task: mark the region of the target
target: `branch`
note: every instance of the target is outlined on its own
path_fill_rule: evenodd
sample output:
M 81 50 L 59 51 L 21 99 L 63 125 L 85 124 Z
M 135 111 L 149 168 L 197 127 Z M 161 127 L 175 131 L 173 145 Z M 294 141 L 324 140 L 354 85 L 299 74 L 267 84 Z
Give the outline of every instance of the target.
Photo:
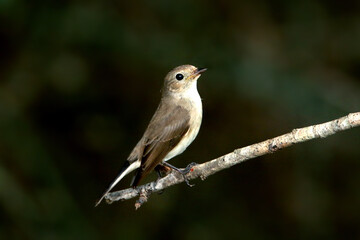
M 188 180 L 195 179 L 199 177 L 203 180 L 209 176 L 223 169 L 229 168 L 246 160 L 255 158 L 267 154 L 272 153 L 289 146 L 302 142 L 317 138 L 323 138 L 354 127 L 360 126 L 360 112 L 348 114 L 347 116 L 328 122 L 307 127 L 296 129 L 288 133 L 268 140 L 235 150 L 232 152 L 207 162 L 193 166 L 190 171 L 186 176 Z M 139 196 L 139 198 L 134 205 L 137 210 L 142 204 L 146 202 L 151 193 L 159 192 L 173 185 L 184 182 L 183 176 L 176 171 L 172 171 L 170 174 L 156 181 L 134 188 L 130 188 L 115 192 L 108 193 L 105 198 L 109 204 L 115 201 L 124 201 Z

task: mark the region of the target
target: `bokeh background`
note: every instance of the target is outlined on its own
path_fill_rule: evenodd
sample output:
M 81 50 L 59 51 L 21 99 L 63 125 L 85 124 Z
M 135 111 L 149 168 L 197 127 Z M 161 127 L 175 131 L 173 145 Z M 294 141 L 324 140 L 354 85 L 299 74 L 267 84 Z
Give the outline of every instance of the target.
M 191 64 L 209 69 L 199 80 L 198 87 L 203 99 L 204 118 L 201 130 L 196 140 L 185 153 L 172 160 L 172 164 L 182 168 L 191 162 L 205 162 L 241 147 L 289 132 L 294 128 L 325 122 L 360 110 L 360 2 L 307 0 L 275 1 L 256 0 L 232 1 L 168 1 L 164 0 L 146 1 L 44 1 L 0 0 L 0 239 L 7 239 L 280 239 L 360 239 L 360 129 L 353 129 L 328 138 L 300 144 L 276 153 L 248 161 L 210 177 L 205 181 L 194 181 L 196 187 L 190 188 L 184 184 L 172 187 L 160 195 L 154 194 L 140 210 L 134 211 L 134 200 L 95 207 L 94 203 L 117 174 L 122 164 L 142 134 L 158 104 L 164 76 L 173 67 L 184 64 Z M 128 187 L 131 177 L 127 177 L 116 189 Z M 155 173 L 146 180 L 156 179 Z

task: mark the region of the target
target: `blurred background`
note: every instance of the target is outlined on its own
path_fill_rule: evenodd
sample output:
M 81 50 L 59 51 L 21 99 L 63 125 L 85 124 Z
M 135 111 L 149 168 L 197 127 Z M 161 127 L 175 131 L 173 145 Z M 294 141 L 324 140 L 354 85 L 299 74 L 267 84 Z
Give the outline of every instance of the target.
M 169 188 L 161 195 L 155 194 L 137 211 L 133 210 L 135 199 L 94 208 L 94 204 L 115 177 L 130 152 L 142 135 L 159 101 L 164 76 L 175 66 L 186 64 L 209 68 L 198 81 L 199 91 L 203 99 L 204 119 L 199 135 L 186 152 L 171 161 L 175 166 L 183 167 L 192 162 L 205 162 L 238 148 L 289 132 L 293 129 L 328 121 L 360 110 L 360 2 L 307 0 L 277 1 L 254 0 L 234 1 L 149 1 L 42 1 L 0 0 L 0 239 L 216 239 L 225 238 L 260 239 L 360 239 L 360 129 L 353 129 L 328 138 L 295 145 L 290 148 L 243 163 L 212 176 L 205 181 L 197 180 L 193 189 L 183 184 Z M 127 177 L 115 190 L 128 187 L 132 177 Z M 157 178 L 155 173 L 143 182 Z

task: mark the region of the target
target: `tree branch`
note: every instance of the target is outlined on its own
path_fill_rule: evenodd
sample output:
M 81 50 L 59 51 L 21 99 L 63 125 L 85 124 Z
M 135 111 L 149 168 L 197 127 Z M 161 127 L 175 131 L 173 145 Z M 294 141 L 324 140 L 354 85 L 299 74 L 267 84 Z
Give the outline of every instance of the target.
M 221 170 L 231 167 L 244 161 L 250 159 L 267 154 L 272 153 L 289 146 L 302 142 L 317 138 L 323 138 L 354 127 L 360 126 L 360 112 L 348 114 L 347 116 L 328 122 L 307 127 L 296 129 L 288 133 L 268 140 L 235 150 L 232 152 L 207 162 L 193 166 L 191 170 L 186 176 L 189 180 L 195 179 L 199 177 L 203 180 L 209 176 Z M 124 201 L 139 196 L 139 198 L 134 205 L 137 210 L 141 205 L 147 201 L 152 192 L 159 192 L 173 185 L 181 183 L 185 180 L 182 175 L 173 170 L 170 174 L 156 181 L 137 187 L 136 189 L 130 188 L 115 192 L 111 192 L 105 196 L 107 203 L 111 203 L 119 200 Z

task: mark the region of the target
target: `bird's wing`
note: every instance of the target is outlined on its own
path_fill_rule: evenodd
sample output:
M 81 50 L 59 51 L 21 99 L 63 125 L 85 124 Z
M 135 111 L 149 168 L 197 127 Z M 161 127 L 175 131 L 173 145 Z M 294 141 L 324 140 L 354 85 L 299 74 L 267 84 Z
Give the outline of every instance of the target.
M 189 129 L 190 115 L 186 109 L 180 106 L 176 106 L 166 103 L 166 101 L 162 101 L 162 102 L 154 115 L 143 137 L 128 158 L 130 162 L 133 159 L 141 159 L 141 165 L 136 174 L 132 186 L 137 186 L 140 180 L 156 167 L 164 158 L 180 141 Z

